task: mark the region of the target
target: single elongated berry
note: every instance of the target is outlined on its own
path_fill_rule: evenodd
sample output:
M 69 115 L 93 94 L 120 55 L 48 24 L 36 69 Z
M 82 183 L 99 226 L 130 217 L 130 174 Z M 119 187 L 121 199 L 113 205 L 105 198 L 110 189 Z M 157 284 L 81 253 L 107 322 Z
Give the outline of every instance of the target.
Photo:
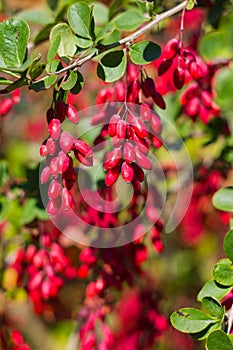
M 39 152 L 42 157 L 44 157 L 48 155 L 49 154 L 48 151 L 47 146 L 44 144 L 43 143 L 40 147 L 40 148 Z
M 18 104 L 20 101 L 20 96 L 21 92 L 20 88 L 15 89 L 12 93 L 12 101 L 14 105 Z
M 65 120 L 66 114 L 66 103 L 63 101 L 57 101 L 55 105 L 55 108 L 56 114 L 59 120 L 62 122 Z
M 212 99 L 213 99 L 212 95 L 209 91 L 205 90 L 204 89 L 201 93 L 201 98 L 203 103 L 206 107 L 210 107 L 212 103 Z
M 79 152 L 78 150 L 74 149 L 74 153 L 77 160 L 82 164 L 89 167 L 92 166 L 93 166 L 93 157 L 92 153 L 91 155 L 84 155 L 84 154 Z
M 1 101 L 0 106 L 0 116 L 4 116 L 9 112 L 13 105 L 13 102 L 11 98 L 5 98 Z
M 143 182 L 145 177 L 144 173 L 140 166 L 139 166 L 135 163 L 132 164 L 134 171 L 134 178 L 138 180 L 139 182 Z
M 173 60 L 172 59 L 168 59 L 164 58 L 161 62 L 158 68 L 158 76 L 160 76 L 164 74 L 168 71 L 171 66 L 173 62 Z
M 142 152 L 138 151 L 136 153 L 136 163 L 142 168 L 147 170 L 151 170 L 152 169 L 152 165 L 151 162 Z
M 104 163 L 104 169 L 107 170 L 108 170 L 115 167 L 121 162 L 122 158 L 122 150 L 119 146 L 118 148 L 116 148 L 107 154 L 106 161 Z
M 59 173 L 65 172 L 68 168 L 69 167 L 70 157 L 62 151 L 60 151 L 57 158 L 58 158 L 58 169 Z
M 74 141 L 74 146 L 76 150 L 84 155 L 92 156 L 92 151 L 91 147 L 84 141 L 79 139 Z
M 131 164 L 125 161 L 124 161 L 121 166 L 121 172 L 123 180 L 128 183 L 132 182 L 134 177 L 134 172 L 133 168 Z
M 184 85 L 185 79 L 185 73 L 183 68 L 179 67 L 178 67 L 174 70 L 173 75 L 173 80 L 174 84 L 177 89 L 181 89 Z
M 40 175 L 40 180 L 42 185 L 43 184 L 47 183 L 49 179 L 51 174 L 50 167 L 48 166 L 46 166 L 42 171 Z
M 47 151 L 48 149 L 48 154 L 53 155 L 57 152 L 58 145 L 57 141 L 50 137 L 47 141 L 46 143 Z
M 100 111 L 100 112 L 94 115 L 91 120 L 91 125 L 98 125 L 103 123 L 106 119 L 106 115 L 105 111 Z
M 60 196 L 61 192 L 61 185 L 57 180 L 53 179 L 50 184 L 48 190 L 48 195 L 50 199 L 54 199 Z
M 48 129 L 50 136 L 54 139 L 58 139 L 60 137 L 61 131 L 61 124 L 59 119 L 52 119 L 49 123 Z
M 150 141 L 146 138 L 143 138 L 143 139 L 137 136 L 137 134 L 134 134 L 134 140 L 136 144 L 135 148 L 135 152 L 137 148 L 138 149 L 142 152 L 146 154 L 146 152 L 147 154 L 150 147 L 150 145 L 148 141 Z
M 58 166 L 58 159 L 57 157 L 53 157 L 50 162 L 50 171 L 53 176 L 57 176 L 59 171 Z
M 121 119 L 120 115 L 116 114 L 114 114 L 110 119 L 108 127 L 108 132 L 109 136 L 113 137 L 114 136 L 116 135 L 117 128 L 117 124 Z
M 64 210 L 69 210 L 71 209 L 73 204 L 73 200 L 72 196 L 67 188 L 63 188 L 62 191 L 62 206 Z
M 101 89 L 98 94 L 96 100 L 96 104 L 103 104 L 110 101 L 112 97 L 112 91 L 109 89 Z
M 49 216 L 54 216 L 58 213 L 60 206 L 58 201 L 56 200 L 50 199 L 46 207 L 46 211 Z
M 187 104 L 185 108 L 185 112 L 190 116 L 193 117 L 197 116 L 197 115 L 199 111 L 200 105 L 200 101 L 198 97 L 193 97 Z
M 135 131 L 138 136 L 142 138 L 145 138 L 148 134 L 147 126 L 145 124 L 140 118 L 135 117 L 130 114 L 128 116 L 128 120 L 132 127 Z
M 150 137 L 151 135 L 151 140 L 154 147 L 156 148 L 160 148 L 163 144 L 163 142 L 160 137 L 156 136 L 158 135 L 151 134 Z
M 128 142 L 127 141 L 124 145 L 123 154 L 123 158 L 128 162 L 133 162 L 135 158 L 135 148 L 132 143 Z
M 53 108 L 49 108 L 46 113 L 47 122 L 48 124 L 52 121 L 51 120 L 56 118 L 55 110 Z
M 155 87 L 154 80 L 151 78 L 147 77 L 142 83 L 142 91 L 145 96 L 145 97 L 149 97 L 154 95 L 156 90 Z
M 72 150 L 73 146 L 74 138 L 69 132 L 63 131 L 65 132 L 62 132 L 61 136 L 59 141 L 61 149 L 66 153 L 67 153 Z
M 151 110 L 150 106 L 144 103 L 142 105 L 141 103 L 140 110 L 140 114 L 143 121 L 149 121 L 151 118 Z
M 185 62 L 185 66 L 188 70 L 190 67 L 191 63 L 196 61 L 195 55 L 191 52 L 187 50 L 184 50 L 183 53 L 183 57 Z
M 152 97 L 155 104 L 162 109 L 165 109 L 166 107 L 165 101 L 164 100 L 162 96 L 159 92 L 155 91 L 154 95 Z
M 199 112 L 199 118 L 206 124 L 208 124 L 210 115 L 210 111 L 205 107 L 206 106 L 200 105 Z
M 127 125 L 126 121 L 121 119 L 121 120 L 118 121 L 116 129 L 116 136 L 120 139 L 125 139 L 126 135 Z
M 137 66 L 131 63 L 130 62 L 127 66 L 127 76 L 130 81 L 132 81 L 136 79 L 138 75 L 138 70 Z
M 198 64 L 194 61 L 190 63 L 189 70 L 190 73 L 194 79 L 199 79 L 203 77 L 204 76 L 203 71 L 200 65 Z
M 162 124 L 160 119 L 159 116 L 154 113 L 152 113 L 150 123 L 151 127 L 156 134 L 161 134 L 162 128 Z
M 133 80 L 129 85 L 127 90 L 127 94 L 126 98 L 127 102 L 136 103 L 138 103 L 139 97 L 140 85 L 138 81 L 139 80 Z
M 168 41 L 164 48 L 163 53 L 164 57 L 167 59 L 173 59 L 175 57 L 179 50 L 180 42 L 178 39 L 174 38 L 172 38 L 172 39 Z
M 119 167 L 121 166 L 117 166 L 117 167 L 111 169 L 107 171 L 105 178 L 105 183 L 107 187 L 108 185 L 108 187 L 113 185 L 117 180 L 119 176 L 121 168 Z
M 80 119 L 79 114 L 75 107 L 73 105 L 69 104 L 67 106 L 66 104 L 65 111 L 66 115 L 71 122 L 76 124 L 77 123 L 78 123 Z

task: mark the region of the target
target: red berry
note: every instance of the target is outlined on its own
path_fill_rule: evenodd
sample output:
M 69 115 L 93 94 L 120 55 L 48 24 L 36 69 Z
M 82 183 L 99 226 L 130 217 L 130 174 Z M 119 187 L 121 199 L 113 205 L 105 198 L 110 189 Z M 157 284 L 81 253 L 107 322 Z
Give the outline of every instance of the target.
M 46 207 L 46 211 L 49 216 L 55 216 L 58 212 L 60 207 L 58 202 L 55 200 L 51 199 L 51 201 L 50 199 Z
M 1 101 L 0 106 L 0 116 L 4 116 L 9 112 L 13 105 L 12 99 L 10 98 L 5 98 Z
M 50 199 L 54 199 L 60 196 L 61 190 L 61 185 L 58 181 L 53 179 L 50 184 L 48 190 L 48 195 Z
M 128 120 L 132 127 L 135 131 L 137 135 L 141 138 L 145 138 L 148 134 L 147 126 L 145 124 L 140 118 L 135 117 L 130 114 L 128 116 Z
M 60 120 L 56 119 L 52 119 L 49 123 L 48 129 L 50 136 L 54 139 L 58 139 L 60 137 L 61 131 L 61 125 Z
M 142 91 L 145 96 L 145 97 L 149 97 L 154 95 L 156 90 L 155 87 L 154 80 L 152 78 L 148 78 L 148 76 L 142 83 Z
M 92 166 L 93 166 L 93 156 L 92 154 L 84 155 L 84 154 L 79 152 L 78 150 L 74 149 L 74 153 L 77 160 L 82 164 L 89 167 Z
M 44 144 L 43 143 L 40 147 L 40 148 L 39 152 L 42 157 L 44 157 L 48 155 L 48 150 L 46 145 Z
M 122 164 L 121 169 L 122 177 L 124 181 L 128 183 L 132 182 L 132 181 L 134 177 L 134 172 L 133 168 L 131 164 L 126 162 L 125 160 Z
M 120 139 L 125 139 L 126 135 L 127 125 L 126 121 L 125 121 L 121 119 L 121 120 L 118 121 L 116 128 L 116 136 Z
M 56 141 L 52 138 L 51 137 L 47 140 L 46 145 L 48 152 L 48 154 L 53 155 L 56 153 L 58 146 L 57 141 Z
M 168 41 L 164 48 L 163 53 L 164 57 L 167 59 L 173 59 L 175 57 L 179 50 L 180 43 L 178 39 L 174 38 L 172 38 L 172 39 Z
M 116 135 L 117 125 L 117 124 L 121 119 L 120 115 L 116 114 L 115 114 L 111 117 L 108 127 L 108 134 L 112 137 Z
M 159 92 L 155 91 L 154 95 L 152 96 L 155 104 L 162 109 L 165 109 L 166 107 L 165 101 L 164 100 L 162 96 Z
M 174 84 L 177 89 L 181 89 L 184 85 L 185 79 L 185 73 L 183 68 L 179 67 L 178 67 L 174 70 L 173 75 L 173 80 Z
M 173 62 L 173 60 L 172 59 L 168 59 L 164 58 L 161 62 L 158 68 L 158 76 L 160 76 L 164 74 L 168 71 L 171 66 Z
M 66 114 L 66 103 L 63 101 L 57 101 L 55 107 L 56 112 L 58 117 L 61 122 L 63 122 L 65 120 Z
M 147 121 L 149 121 L 151 118 L 151 110 L 150 106 L 144 103 L 142 105 L 141 103 L 140 109 L 140 113 L 142 120 Z
M 72 196 L 68 190 L 69 189 L 63 188 L 62 191 L 62 206 L 64 210 L 69 210 L 71 209 L 73 204 L 73 200 Z
M 160 119 L 159 116 L 154 113 L 152 113 L 151 117 L 150 124 L 153 130 L 156 134 L 161 134 L 162 128 L 162 124 Z
M 66 105 L 65 111 L 66 115 L 71 122 L 74 123 L 78 123 L 80 119 L 79 116 L 78 112 L 74 106 L 70 104 Z
M 116 100 L 119 102 L 124 102 L 125 98 L 126 91 L 124 83 L 120 81 L 118 81 L 115 85 Z
M 40 178 L 41 184 L 45 184 L 49 179 L 51 174 L 50 167 L 48 166 L 46 166 L 42 171 L 40 175 Z
M 71 134 L 65 131 L 63 132 L 62 133 L 60 139 L 60 145 L 61 149 L 65 152 L 63 153 L 67 153 L 72 150 L 73 146 L 74 138 Z
M 198 114 L 200 106 L 200 101 L 198 97 L 195 97 L 191 99 L 186 106 L 185 110 L 186 112 L 189 116 L 194 117 Z
M 20 96 L 21 92 L 20 88 L 18 88 L 12 92 L 12 100 L 13 104 L 18 104 L 20 101 Z
M 106 186 L 108 186 L 108 187 L 113 185 L 117 180 L 119 176 L 120 172 L 120 167 L 118 166 L 109 170 L 108 171 L 106 174 L 105 181 Z
M 122 150 L 119 146 L 119 148 L 116 148 L 112 151 L 107 154 L 106 161 L 104 163 L 104 169 L 106 170 L 110 170 L 108 169 L 114 168 L 121 162 L 122 158 Z
M 131 142 L 126 142 L 124 145 L 123 154 L 123 158 L 128 162 L 133 162 L 135 158 L 135 149 Z
M 138 151 L 136 153 L 136 161 L 138 165 L 142 168 L 147 170 L 151 170 L 152 169 L 152 165 L 151 162 L 142 152 Z
M 96 125 L 101 124 L 105 121 L 106 117 L 105 111 L 100 111 L 100 112 L 93 116 L 91 120 L 91 125 Z

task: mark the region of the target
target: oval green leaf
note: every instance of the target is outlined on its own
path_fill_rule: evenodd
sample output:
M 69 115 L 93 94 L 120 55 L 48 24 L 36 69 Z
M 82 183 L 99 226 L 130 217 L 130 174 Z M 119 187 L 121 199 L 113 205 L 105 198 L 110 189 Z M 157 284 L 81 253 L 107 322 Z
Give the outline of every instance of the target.
M 137 28 L 144 22 L 147 20 L 140 11 L 136 10 L 128 10 L 116 16 L 113 20 L 113 21 L 118 29 L 128 31 L 126 30 L 132 31 L 130 30 L 134 30 Z
M 174 312 L 171 316 L 171 322 L 173 326 L 173 327 L 182 332 L 187 333 L 196 333 L 201 331 L 208 327 L 208 326 L 217 322 L 211 318 L 203 312 L 199 310 L 191 308 L 184 308 Z
M 222 188 L 215 193 L 212 199 L 213 204 L 216 208 L 221 210 L 226 211 L 233 213 L 233 187 L 224 187 L 226 188 Z
M 205 309 L 210 315 L 219 319 L 220 320 L 221 320 L 224 314 L 224 309 L 221 305 L 217 300 L 210 296 L 209 296 L 202 298 L 202 304 Z
M 6 68 L 10 67 L 15 68 L 20 67 L 23 63 L 25 58 L 27 46 L 29 38 L 30 32 L 29 27 L 26 21 L 22 19 L 18 18 L 11 18 L 13 19 L 6 20 L 0 23 L 0 68 Z
M 213 275 L 214 275 L 214 279 L 219 283 L 226 286 L 233 286 L 233 269 L 232 262 L 228 259 L 222 259 L 218 261 L 214 268 Z
M 87 4 L 85 3 L 79 2 L 81 3 L 76 3 L 70 6 L 68 10 L 67 16 L 68 18 L 68 22 L 74 32 L 83 38 L 90 39 L 91 39 L 90 31 L 91 17 L 91 10 Z
M 107 25 L 100 29 L 96 36 L 96 43 L 97 43 L 101 40 L 105 38 L 107 38 L 114 32 L 116 28 L 114 23 L 108 23 Z
M 57 77 L 58 76 L 52 75 L 54 76 L 49 76 L 40 81 L 36 82 L 29 86 L 30 91 L 31 90 L 35 90 L 33 91 L 38 92 L 42 90 L 48 89 L 56 83 Z
M 71 71 L 67 80 L 62 83 L 61 86 L 63 90 L 71 90 L 75 85 L 77 81 L 78 77 L 77 72 Z
M 217 300 L 220 300 L 225 296 L 231 291 L 232 287 L 227 287 L 217 283 L 215 280 L 211 280 L 207 282 L 206 282 L 198 294 L 197 299 L 197 300 L 201 302 L 204 297 L 211 296 Z
M 144 65 L 149 63 L 155 60 L 160 57 L 161 53 L 161 47 L 155 43 L 154 43 L 150 41 L 142 41 L 135 44 L 130 48 L 129 55 L 132 62 L 139 65 Z
M 71 29 L 67 24 L 63 23 L 60 23 L 53 27 L 51 31 L 50 36 L 50 42 L 53 43 L 56 39 L 60 41 L 58 47 L 57 52 L 60 57 L 65 57 L 67 56 L 72 58 L 76 51 L 76 44 L 75 37 L 73 34 Z
M 225 237 L 224 242 L 224 250 L 228 258 L 232 261 L 233 261 L 233 230 L 232 230 L 228 232 Z
M 218 350 L 222 349 L 227 350 L 233 350 L 233 347 L 229 338 L 227 334 L 221 330 L 216 330 L 209 335 L 206 346 L 208 350 Z
M 204 58 L 205 60 L 210 61 L 214 59 L 224 59 L 224 60 L 232 57 L 233 53 L 230 40 L 228 35 L 226 31 L 215 31 L 210 33 L 209 33 L 202 37 L 199 43 L 199 50 L 201 54 Z
M 97 69 L 97 74 L 99 78 L 106 82 L 113 82 L 120 79 L 124 74 L 126 70 L 127 62 L 125 51 L 122 50 L 118 51 L 111 52 L 104 56 L 98 64 Z

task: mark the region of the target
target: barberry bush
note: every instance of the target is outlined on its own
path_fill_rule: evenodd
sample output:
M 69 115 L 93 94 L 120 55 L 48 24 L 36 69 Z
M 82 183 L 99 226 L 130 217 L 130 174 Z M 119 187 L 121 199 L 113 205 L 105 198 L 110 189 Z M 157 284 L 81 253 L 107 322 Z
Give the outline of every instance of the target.
M 232 46 L 233 9 L 231 0 L 217 1 L 122 0 L 106 1 L 49 0 L 36 2 L 4 0 L 1 4 L 0 43 L 0 184 L 0 350 L 23 350 L 140 350 L 233 349 L 233 220 L 233 178 L 232 95 L 233 89 Z

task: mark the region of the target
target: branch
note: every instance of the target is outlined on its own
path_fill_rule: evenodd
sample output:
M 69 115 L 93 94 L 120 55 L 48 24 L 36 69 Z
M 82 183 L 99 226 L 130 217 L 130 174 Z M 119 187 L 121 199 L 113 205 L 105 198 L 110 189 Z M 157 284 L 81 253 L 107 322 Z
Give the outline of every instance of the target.
M 132 42 L 143 34 L 150 30 L 150 29 L 163 20 L 170 17 L 175 14 L 181 11 L 185 8 L 187 4 L 187 0 L 185 0 L 180 4 L 169 10 L 161 14 L 156 16 L 156 18 L 141 28 L 136 31 L 132 34 L 110 45 L 105 46 L 100 52 L 98 51 L 90 54 L 80 59 L 81 58 L 76 59 L 73 63 L 66 67 L 50 75 L 52 75 L 56 74 L 57 75 L 63 73 L 81 66 L 82 65 L 86 62 L 97 56 L 101 53 L 105 52 L 112 48 L 122 45 L 125 45 L 131 42 Z

